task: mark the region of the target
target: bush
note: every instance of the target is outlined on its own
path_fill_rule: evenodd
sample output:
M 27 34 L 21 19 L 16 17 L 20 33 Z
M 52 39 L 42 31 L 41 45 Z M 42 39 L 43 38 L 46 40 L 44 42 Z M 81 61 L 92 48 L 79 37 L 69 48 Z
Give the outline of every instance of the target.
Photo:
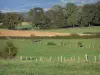
M 100 32 L 85 32 L 82 34 L 91 34 L 100 35 Z
M 5 48 L 3 48 L 5 49 L 0 52 L 1 57 L 0 55 L 0 57 L 7 59 L 11 59 L 15 57 L 16 56 L 18 52 L 18 48 L 14 46 L 14 44 L 10 41 L 9 40 L 6 44 Z
M 53 42 L 48 42 L 47 45 L 57 45 Z
M 83 46 L 82 42 L 78 42 L 78 46 L 80 47 L 84 47 Z

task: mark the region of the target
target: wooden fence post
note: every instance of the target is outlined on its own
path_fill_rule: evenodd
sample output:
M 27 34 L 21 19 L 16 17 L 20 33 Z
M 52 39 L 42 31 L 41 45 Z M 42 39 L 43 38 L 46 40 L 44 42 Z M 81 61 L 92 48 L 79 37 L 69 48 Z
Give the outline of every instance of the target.
M 74 62 L 76 60 L 74 55 Z
M 100 54 L 99 56 L 99 63 L 100 61 Z
M 36 60 L 37 62 L 37 57 Z
M 71 43 L 69 46 L 70 49 L 71 45 Z
M 20 58 L 21 61 L 23 59 L 21 55 Z
M 86 61 L 88 61 L 88 56 L 89 55 L 85 54 Z
M 41 56 L 40 58 L 40 62 L 42 60 Z
M 97 62 L 96 57 L 95 55 L 94 58 L 95 64 Z
M 76 43 L 76 47 L 77 49 L 77 45 Z
M 64 56 L 64 61 L 65 63 L 66 59 Z
M 26 59 L 27 61 L 27 56 Z
M 59 56 L 58 58 L 58 63 L 59 61 Z
M 61 63 L 62 61 L 62 55 L 61 57 Z
M 90 49 L 90 44 L 89 47 Z
M 78 55 L 78 64 L 80 61 L 80 57 Z
M 73 60 L 73 58 L 71 56 L 71 60 Z
M 52 61 L 52 57 L 50 55 L 50 63 Z
M 94 49 L 94 45 L 92 45 L 93 47 Z
M 32 60 L 32 57 L 30 55 L 30 60 Z

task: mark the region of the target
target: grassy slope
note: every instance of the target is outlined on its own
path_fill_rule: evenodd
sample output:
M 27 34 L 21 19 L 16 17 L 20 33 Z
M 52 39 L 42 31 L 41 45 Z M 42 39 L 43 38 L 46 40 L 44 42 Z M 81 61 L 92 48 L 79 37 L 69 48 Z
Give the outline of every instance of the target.
M 99 75 L 100 73 L 100 63 L 61 63 L 53 62 L 55 63 L 51 62 L 42 62 L 44 63 L 40 62 L 26 61 L 14 61 L 16 60 L 12 61 L 14 60 L 10 61 L 9 60 L 7 61 L 0 61 L 0 68 L 1 66 L 0 71 L 0 75 Z
M 45 30 L 39 30 L 42 31 L 50 31 L 55 32 L 68 33 L 78 33 L 91 32 L 100 32 L 100 26 L 95 26 L 91 27 L 86 27 L 74 28 L 69 28 L 61 29 L 57 29 Z

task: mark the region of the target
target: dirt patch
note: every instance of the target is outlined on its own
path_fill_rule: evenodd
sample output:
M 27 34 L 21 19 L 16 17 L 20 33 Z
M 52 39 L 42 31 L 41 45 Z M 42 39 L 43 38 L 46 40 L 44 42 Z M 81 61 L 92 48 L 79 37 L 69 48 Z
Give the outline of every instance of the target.
M 30 31 L 16 30 L 0 30 L 0 36 L 19 36 L 30 37 L 31 35 L 38 36 L 50 36 L 48 37 L 55 36 L 70 36 L 72 34 L 68 33 L 62 33 L 50 32 L 46 32 L 34 31 Z

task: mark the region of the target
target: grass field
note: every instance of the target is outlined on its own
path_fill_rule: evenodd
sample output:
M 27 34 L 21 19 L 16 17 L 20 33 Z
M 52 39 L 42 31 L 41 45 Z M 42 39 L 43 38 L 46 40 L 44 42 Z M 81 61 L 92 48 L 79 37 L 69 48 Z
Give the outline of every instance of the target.
M 54 32 L 67 33 L 78 33 L 91 32 L 100 32 L 100 26 L 94 26 L 90 27 L 86 27 L 74 28 L 68 28 L 62 29 L 64 28 L 60 29 L 56 29 L 44 30 L 40 30 L 43 31 L 50 31 Z
M 53 56 L 51 57 L 57 58 L 58 56 L 62 56 L 68 58 L 75 56 L 77 57 L 80 56 L 80 58 L 84 60 L 85 58 L 85 54 L 88 54 L 89 55 L 89 59 L 93 60 L 94 58 L 94 56 L 99 56 L 100 54 L 100 39 L 42 39 L 40 42 L 34 43 L 33 40 L 12 40 L 14 44 L 18 47 L 19 51 L 18 56 L 24 56 L 22 57 L 26 56 L 30 56 L 39 58 L 40 57 L 48 57 Z M 82 48 L 77 45 L 78 42 L 82 42 L 83 46 Z M 52 42 L 56 44 L 57 45 L 47 45 L 48 42 Z M 7 41 L 5 40 L 0 40 L 0 42 L 2 45 L 4 41 Z M 66 45 L 63 45 L 64 44 Z
M 19 50 L 17 57 L 19 58 L 21 56 L 26 57 L 30 57 L 37 58 L 38 61 L 34 60 L 4 60 L 0 59 L 0 75 L 100 75 L 100 39 L 98 38 L 94 38 L 96 39 L 39 39 L 40 40 L 42 41 L 38 42 L 32 42 L 38 40 L 38 39 L 28 40 L 21 39 L 14 39 L 11 41 L 15 44 L 14 45 L 18 47 L 18 52 Z M 85 28 L 74 28 L 51 30 L 39 30 L 42 31 L 46 31 L 59 32 L 70 33 L 74 33 L 95 32 L 100 32 L 100 27 L 89 27 Z M 75 57 L 76 59 L 76 61 L 74 62 L 62 62 L 62 63 L 57 61 L 58 59 L 56 58 L 61 57 L 61 56 L 71 60 L 71 57 Z M 80 61 L 83 60 L 85 60 L 85 54 L 89 55 L 88 56 L 89 61 L 92 61 L 92 63 L 78 62 L 78 57 L 80 57 Z M 39 59 L 40 57 L 50 59 L 50 57 L 52 57 L 52 61 L 50 62 L 46 61 L 40 62 Z M 0 49 L 3 49 L 3 46 L 5 46 L 5 42 L 9 41 L 7 40 L 0 40 Z M 98 57 L 97 58 L 97 63 L 94 63 L 94 56 Z M 49 43 L 51 42 L 57 45 L 47 45 L 47 43 Z M 84 47 L 79 47 L 78 43 L 81 42 L 83 46 Z
M 10 60 L 6 61 L 2 60 L 1 62 L 0 60 L 0 75 L 100 75 L 100 63 L 67 63 L 51 62 L 40 62 L 26 61 L 22 61 Z
M 93 26 L 91 27 L 83 27 L 73 28 L 69 28 L 55 29 L 49 29 L 45 30 L 47 29 L 44 30 L 40 29 L 42 30 L 37 30 L 33 28 L 32 32 L 33 31 L 39 31 L 50 32 L 54 32 L 67 33 L 79 33 L 92 32 L 100 32 L 100 26 Z M 30 25 L 25 25 L 23 26 L 18 26 L 15 28 L 20 29 L 26 28 L 31 29 L 32 29 L 32 26 Z

